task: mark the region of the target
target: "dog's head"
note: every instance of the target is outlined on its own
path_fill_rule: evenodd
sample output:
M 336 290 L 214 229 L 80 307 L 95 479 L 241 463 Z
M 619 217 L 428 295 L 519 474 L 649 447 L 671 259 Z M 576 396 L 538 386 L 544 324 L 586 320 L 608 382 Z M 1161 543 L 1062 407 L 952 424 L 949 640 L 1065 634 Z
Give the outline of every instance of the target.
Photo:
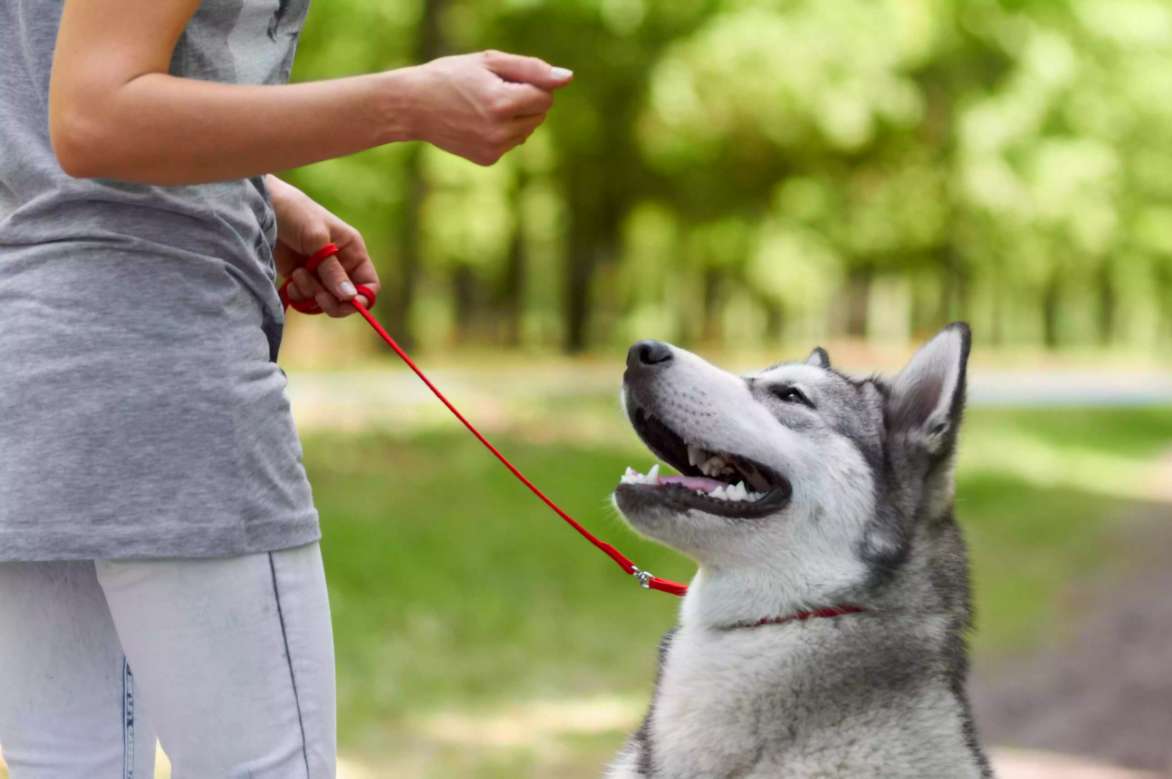
M 966 324 L 951 324 L 928 342 L 892 380 L 852 378 L 833 369 L 826 351 L 816 348 L 804 362 L 782 363 L 748 376 L 738 376 L 715 367 L 690 352 L 660 342 L 642 341 L 629 350 L 622 394 L 629 420 L 647 446 L 681 475 L 627 472 L 613 495 L 618 508 L 636 530 L 696 559 L 705 571 L 736 572 L 766 588 L 787 590 L 786 603 L 820 603 L 870 586 L 905 563 L 917 524 L 949 516 L 953 494 L 952 460 L 963 407 L 970 334 Z

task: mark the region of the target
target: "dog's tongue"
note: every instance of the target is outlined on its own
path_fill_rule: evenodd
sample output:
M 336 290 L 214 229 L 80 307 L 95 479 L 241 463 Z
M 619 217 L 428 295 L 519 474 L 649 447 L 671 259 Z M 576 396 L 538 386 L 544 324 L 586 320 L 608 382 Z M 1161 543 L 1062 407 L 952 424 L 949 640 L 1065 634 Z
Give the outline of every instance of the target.
M 698 477 L 678 475 L 672 475 L 670 476 L 658 476 L 658 485 L 679 485 L 691 490 L 696 491 L 711 492 L 721 487 L 725 487 L 727 483 L 705 477 Z

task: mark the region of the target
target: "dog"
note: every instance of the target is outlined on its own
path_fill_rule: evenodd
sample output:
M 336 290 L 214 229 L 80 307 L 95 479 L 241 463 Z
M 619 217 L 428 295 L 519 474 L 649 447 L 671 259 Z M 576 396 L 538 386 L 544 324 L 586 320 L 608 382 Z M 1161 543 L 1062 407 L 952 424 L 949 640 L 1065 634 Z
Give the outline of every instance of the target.
M 956 322 L 932 337 L 893 379 L 853 378 L 833 368 L 826 350 L 816 347 L 804 362 L 781 363 L 745 377 L 723 371 L 688 351 L 657 341 L 641 341 L 629 349 L 622 399 L 630 422 L 647 447 L 680 475 L 627 471 L 612 496 L 616 507 L 636 532 L 694 558 L 699 568 L 682 603 L 678 625 L 663 638 L 653 699 L 644 721 L 607 770 L 608 779 L 667 779 L 884 777 L 950 779 L 993 776 L 975 729 L 966 690 L 971 613 L 966 545 L 953 515 L 955 450 L 964 406 L 970 329 Z

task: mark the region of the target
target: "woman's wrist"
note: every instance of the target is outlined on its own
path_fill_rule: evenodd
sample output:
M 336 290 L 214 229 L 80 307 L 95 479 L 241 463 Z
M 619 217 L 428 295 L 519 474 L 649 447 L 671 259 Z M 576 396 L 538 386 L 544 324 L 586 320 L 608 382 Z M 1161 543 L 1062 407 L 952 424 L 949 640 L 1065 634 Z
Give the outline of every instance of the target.
M 364 76 L 369 82 L 369 98 L 365 101 L 371 110 L 367 117 L 371 127 L 376 128 L 376 136 L 371 144 L 376 146 L 405 141 L 423 140 L 418 125 L 418 119 L 426 91 L 423 87 L 424 71 L 422 66 L 411 66 Z
M 265 186 L 274 211 L 278 216 L 291 199 L 303 195 L 299 189 L 272 174 L 266 174 L 264 178 Z

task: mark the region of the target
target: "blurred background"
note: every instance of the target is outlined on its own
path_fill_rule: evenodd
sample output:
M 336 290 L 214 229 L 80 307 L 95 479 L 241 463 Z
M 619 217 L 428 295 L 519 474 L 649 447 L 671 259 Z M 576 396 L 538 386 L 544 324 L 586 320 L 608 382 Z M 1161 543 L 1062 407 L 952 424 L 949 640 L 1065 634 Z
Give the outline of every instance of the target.
M 577 73 L 540 131 L 496 166 L 483 169 L 418 144 L 396 145 L 289 173 L 288 178 L 364 232 L 386 287 L 377 312 L 447 392 L 537 483 L 586 524 L 661 576 L 689 578 L 690 561 L 637 539 L 616 518 L 607 496 L 627 464 L 646 469 L 651 459 L 624 422 L 616 400 L 627 344 L 644 337 L 672 340 L 729 369 L 752 370 L 826 345 L 836 365 L 854 372 L 895 372 L 918 342 L 952 319 L 968 319 L 974 331 L 972 407 L 961 442 L 958 513 L 972 546 L 977 613 L 973 691 L 984 736 L 1021 775 L 1078 777 L 1090 763 L 1149 774 L 1100 772 L 1084 776 L 1158 776 L 1172 768 L 1172 261 L 1172 3 L 1156 0 L 333 0 L 313 6 L 294 75 L 306 81 L 387 68 L 488 47 L 536 55 Z M 638 589 L 538 503 L 470 438 L 359 322 L 292 316 L 282 354 L 323 525 L 337 646 L 344 777 L 593 777 L 637 724 L 649 696 L 659 635 L 674 623 L 677 600 Z
M 381 69 L 489 47 L 535 55 L 576 72 L 545 124 L 525 145 L 488 170 L 420 145 L 396 145 L 290 173 L 288 178 L 364 231 L 387 287 L 378 312 L 439 383 L 518 464 L 578 518 L 659 575 L 688 579 L 691 562 L 635 538 L 614 515 L 607 496 L 627 464 L 646 469 L 652 460 L 625 423 L 616 400 L 627 345 L 642 337 L 669 339 L 731 369 L 753 370 L 824 344 L 838 366 L 860 373 L 897 370 L 917 343 L 953 319 L 974 327 L 973 406 L 962 441 L 958 510 L 972 546 L 978 614 L 973 690 L 985 736 L 1019 766 L 1051 753 L 1162 774 L 1172 762 L 1172 380 L 1172 4 L 1163 0 L 335 0 L 313 6 L 294 74 L 303 81 Z M 341 746 L 351 772 L 381 777 L 594 777 L 642 716 L 653 678 L 658 637 L 675 621 L 675 599 L 641 591 L 553 516 L 490 458 L 360 322 L 293 316 L 282 354 L 323 521 L 338 647 Z M 1077 778 L 1073 764 L 1058 763 L 1053 775 Z
M 488 171 L 420 145 L 397 145 L 297 172 L 291 178 L 363 229 L 390 288 L 382 309 L 402 339 L 426 347 L 474 346 L 602 353 L 650 332 L 682 342 L 741 348 L 837 336 L 898 342 L 950 319 L 968 318 L 986 347 L 1169 349 L 1172 329 L 1172 78 L 1172 31 L 1168 3 L 1154 0 L 835 0 L 827 2 L 588 0 L 483 2 L 338 0 L 315 8 L 302 40 L 295 78 L 314 79 L 391 67 L 488 46 L 533 54 L 576 71 L 574 87 L 560 93 L 548 124 L 525 147 Z

